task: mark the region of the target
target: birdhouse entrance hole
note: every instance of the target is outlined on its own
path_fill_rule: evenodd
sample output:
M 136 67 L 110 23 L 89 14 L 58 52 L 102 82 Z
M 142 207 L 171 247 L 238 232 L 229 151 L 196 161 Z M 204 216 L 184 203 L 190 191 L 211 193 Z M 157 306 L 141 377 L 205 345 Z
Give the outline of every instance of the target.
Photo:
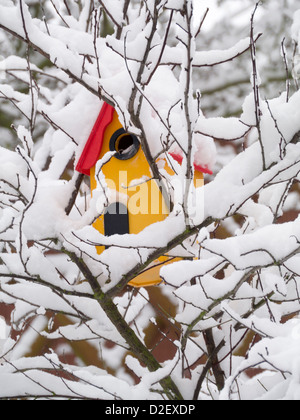
M 140 147 L 140 143 L 137 137 L 133 135 L 128 133 L 124 129 L 120 129 L 115 132 L 111 138 L 110 143 L 110 151 L 115 151 L 118 153 L 114 156 L 120 160 L 126 160 L 130 159 L 135 156 L 138 152 Z

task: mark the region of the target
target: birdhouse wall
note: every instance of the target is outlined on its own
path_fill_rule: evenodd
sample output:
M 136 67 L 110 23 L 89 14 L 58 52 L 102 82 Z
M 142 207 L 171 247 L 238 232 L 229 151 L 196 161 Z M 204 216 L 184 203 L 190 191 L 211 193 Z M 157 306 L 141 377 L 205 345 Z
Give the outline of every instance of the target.
M 114 156 L 100 168 L 96 166 L 90 170 L 91 187 L 92 192 L 97 188 L 97 178 L 99 174 L 95 172 L 102 170 L 109 192 L 110 205 L 117 202 L 126 206 L 128 213 L 128 222 L 121 223 L 128 223 L 129 234 L 137 234 L 150 225 L 164 220 L 170 212 L 157 183 L 152 177 L 149 165 L 141 147 L 140 147 L 136 155 L 130 159 L 126 160 L 119 160 Z M 149 269 L 135 279 L 130 284 L 136 287 L 148 286 L 160 283 L 159 271 L 162 263 L 168 262 L 171 259 L 167 257 L 162 257 Z M 112 123 L 105 130 L 102 148 L 99 160 L 101 160 L 106 154 L 110 152 L 110 141 L 112 137 L 122 126 L 119 121 L 117 113 L 114 112 Z M 94 224 L 94 227 L 105 236 L 105 215 L 101 215 Z M 97 250 L 100 255 L 106 249 L 98 246 Z M 117 218 L 110 217 L 110 221 L 114 222 Z M 126 220 L 126 215 L 122 215 L 120 219 Z
M 90 169 L 91 193 L 97 188 L 101 170 L 105 178 L 108 206 L 106 213 L 101 215 L 93 225 L 101 234 L 108 236 L 116 234 L 138 234 L 148 226 L 164 220 L 169 214 L 168 197 L 163 197 L 157 181 L 153 179 L 149 165 L 141 147 L 136 140 L 134 153 L 130 156 L 130 135 L 125 133 L 115 110 L 113 110 L 112 120 L 106 127 L 104 132 L 100 128 L 99 133 L 103 133 L 103 138 L 97 137 L 99 131 L 93 134 L 93 140 L 102 144 L 100 155 L 97 164 Z M 135 287 L 143 287 L 155 285 L 161 282 L 159 274 L 161 266 L 180 259 L 163 256 L 156 261 L 129 284 Z M 112 150 L 112 139 L 116 139 L 116 148 L 122 143 L 123 148 L 128 147 L 130 159 L 124 159 L 123 151 L 112 155 L 110 159 L 103 160 Z M 195 170 L 194 182 L 196 189 L 204 184 L 202 172 Z M 165 171 L 171 175 L 175 174 L 165 160 Z M 99 254 L 103 253 L 106 247 L 100 246 L 96 249 Z
M 158 186 L 155 180 L 151 179 L 152 177 L 149 166 L 141 147 L 134 157 L 128 160 L 120 160 L 115 157 L 112 158 L 100 168 L 104 174 L 106 183 L 110 191 L 111 203 L 118 201 L 127 206 L 129 217 L 129 233 L 134 234 L 140 233 L 144 228 L 154 223 L 164 220 L 169 212 Z M 113 121 L 107 128 L 104 135 L 103 144 L 99 160 L 103 158 L 110 151 L 109 142 L 114 133 L 122 127 L 116 112 L 114 112 Z M 97 180 L 96 167 L 91 168 L 91 191 L 95 190 L 97 186 Z M 97 221 L 97 229 L 104 234 L 103 216 Z

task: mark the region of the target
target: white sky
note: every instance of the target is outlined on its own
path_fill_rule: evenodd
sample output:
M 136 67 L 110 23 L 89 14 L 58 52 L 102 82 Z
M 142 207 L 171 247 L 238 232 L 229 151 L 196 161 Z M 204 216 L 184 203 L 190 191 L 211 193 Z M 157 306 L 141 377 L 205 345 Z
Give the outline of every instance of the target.
M 212 26 L 214 20 L 221 16 L 221 13 L 216 4 L 216 0 L 194 0 L 194 6 L 195 16 L 197 16 L 197 20 L 201 20 L 201 19 L 205 12 L 208 7 L 209 7 L 210 11 L 208 16 L 206 22 L 205 26 Z
M 254 9 L 255 2 L 251 2 L 243 0 L 228 0 L 226 3 L 226 11 L 221 5 L 221 7 L 217 4 L 217 0 L 194 0 L 195 22 L 200 22 L 207 8 L 210 9 L 204 25 L 203 30 L 207 30 L 211 29 L 214 24 L 221 19 L 224 14 L 233 14 L 235 11 L 237 14 L 236 18 L 233 23 L 240 26 L 249 25 L 250 17 Z

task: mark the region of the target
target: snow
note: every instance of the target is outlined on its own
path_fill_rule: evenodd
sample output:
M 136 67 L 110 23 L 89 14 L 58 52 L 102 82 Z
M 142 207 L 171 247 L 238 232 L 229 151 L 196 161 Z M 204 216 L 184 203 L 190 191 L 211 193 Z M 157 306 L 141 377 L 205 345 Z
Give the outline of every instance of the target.
M 234 374 L 227 382 L 226 388 L 221 392 L 221 400 L 227 400 L 233 388 L 233 382 L 247 366 L 255 365 L 263 369 L 266 368 L 266 372 L 259 375 L 248 381 L 247 387 L 245 386 L 247 382 L 242 379 L 241 386 L 242 398 L 249 398 L 259 400 L 299 400 L 299 388 L 296 377 L 298 376 L 299 362 L 299 357 L 296 349 L 299 344 L 299 334 L 297 334 L 299 327 L 299 320 L 294 319 L 285 324 L 286 337 L 279 333 L 277 329 L 275 338 L 266 338 L 256 345 L 248 360 L 244 361 L 234 373 Z M 269 367 L 276 365 L 281 372 L 271 374 L 268 371 Z M 267 391 L 262 398 L 259 391 L 261 384 L 265 385 Z M 282 381 L 278 378 L 284 373 L 286 380 Z
M 3 350 L 5 342 L 8 337 L 8 329 L 4 318 L 2 317 L 0 317 L 0 357 L 3 353 Z
M 95 35 L 100 8 L 89 15 L 91 2 L 71 3 L 69 17 L 66 4 L 58 1 L 46 5 L 47 19 L 32 18 L 30 1 L 15 2 L 0 0 L 0 26 L 33 43 L 28 60 L 8 53 L 0 67 L 11 75 L 1 81 L 0 96 L 6 100 L 3 110 L 18 114 L 13 133 L 17 147 L 5 138 L 0 149 L 0 303 L 14 306 L 9 325 L 0 317 L 0 398 L 27 398 L 166 399 L 160 382 L 170 375 L 186 399 L 192 398 L 204 368 L 198 361 L 208 360 L 209 346 L 206 333 L 210 331 L 216 346 L 223 344 L 218 356 L 225 378 L 225 388 L 220 392 L 212 369 L 208 369 L 198 395 L 199 399 L 299 400 L 300 345 L 299 290 L 300 217 L 296 215 L 291 221 L 282 223 L 279 218 L 289 210 L 299 212 L 300 147 L 296 137 L 300 131 L 300 92 L 291 90 L 269 100 L 260 95 L 260 114 L 250 84 L 241 109 L 235 117 L 211 116 L 202 110 L 201 84 L 195 82 L 195 73 L 209 70 L 212 86 L 221 82 L 215 75 L 217 64 L 223 62 L 232 67 L 232 78 L 238 77 L 238 67 L 233 60 L 249 49 L 250 39 L 241 35 L 227 44 L 213 45 L 209 52 L 193 38 L 189 39 L 188 24 L 181 0 L 165 0 L 166 16 L 159 10 L 159 27 L 152 31 L 154 1 L 131 3 L 125 20 L 122 0 L 106 0 L 101 3 L 115 23 L 114 33 L 104 38 Z M 93 197 L 85 180 L 75 198 L 78 174 L 73 171 L 105 99 L 113 102 L 125 129 L 141 138 L 142 146 L 152 157 L 164 186 L 174 201 L 172 211 L 163 221 L 150 225 L 138 234 L 104 236 L 96 230 L 93 224 L 106 209 L 108 181 L 100 171 Z M 171 340 L 157 316 L 162 314 L 167 327 L 177 337 L 173 340 L 174 354 L 155 371 L 139 361 L 134 347 L 118 327 L 118 313 L 127 324 L 131 337 L 138 339 L 145 355 L 150 326 L 165 340 Z M 66 343 L 87 342 L 93 346 L 103 368 L 66 363 L 59 349 L 45 351 L 42 356 L 26 357 L 39 335 L 52 343 L 61 338 Z M 153 254 L 178 257 L 175 261 L 160 268 L 162 283 L 158 290 L 168 308 L 156 299 L 154 290 L 126 290 L 116 296 L 111 296 L 132 269 L 146 270 L 153 261 Z M 185 179 L 189 154 L 194 163 L 212 173 L 200 187 Z M 300 16 L 298 11 L 291 26 L 291 38 L 299 43 Z M 246 357 L 241 351 L 248 331 L 261 339 L 248 347 Z M 43 69 L 38 58 L 41 51 L 53 65 Z M 263 372 L 251 379 L 245 374 L 253 365 Z M 115 155 L 109 152 L 97 165 L 97 172 Z M 55 315 L 62 313 L 68 321 L 67 325 L 57 325 Z M 149 179 L 148 175 L 134 180 L 130 185 L 137 187 Z M 248 72 L 243 75 L 250 82 L 252 70 L 248 52 Z M 166 30 L 170 16 L 174 17 L 165 43 Z M 112 314 L 103 310 L 104 302 L 116 311 Z M 199 13 L 192 24 L 192 35 L 197 29 Z M 53 374 L 63 369 L 66 379 Z M 66 209 L 74 198 L 74 205 L 68 215 Z M 171 154 L 183 157 L 180 165 Z M 296 76 L 298 63 L 295 57 L 293 70 Z M 141 380 L 135 383 L 129 370 Z M 224 74 L 221 81 L 226 84 L 229 78 Z M 107 248 L 100 254 L 95 246 Z M 231 105 L 231 95 L 224 106 Z
M 218 63 L 227 61 L 237 56 L 242 52 L 249 48 L 249 38 L 240 41 L 234 46 L 230 48 L 226 51 L 222 51 L 218 50 L 206 52 L 198 52 L 195 58 L 194 62 L 194 66 L 201 67 L 214 65 Z

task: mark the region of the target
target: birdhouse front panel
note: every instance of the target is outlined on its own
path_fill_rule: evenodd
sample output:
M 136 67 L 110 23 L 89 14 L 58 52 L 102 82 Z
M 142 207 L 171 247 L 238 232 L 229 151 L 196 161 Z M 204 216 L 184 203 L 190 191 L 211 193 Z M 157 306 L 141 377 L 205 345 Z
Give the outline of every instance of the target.
M 80 172 L 90 176 L 92 193 L 100 184 L 99 176 L 102 170 L 107 187 L 106 192 L 108 205 L 105 211 L 93 225 L 100 233 L 107 236 L 139 233 L 152 224 L 163 221 L 169 213 L 169 209 L 156 181 L 152 177 L 150 168 L 138 138 L 134 135 L 126 132 L 119 120 L 117 113 L 112 107 L 105 103 L 102 108 L 82 155 L 78 162 L 76 169 Z M 147 269 L 133 280 L 130 285 L 136 287 L 145 287 L 158 284 L 162 281 L 159 274 L 161 266 L 177 260 L 168 256 L 163 256 L 155 262 Z M 203 183 L 203 174 L 196 168 L 194 180 L 200 187 Z M 165 161 L 165 168 L 170 174 L 174 173 Z M 98 246 L 97 251 L 100 255 L 106 248 Z M 173 156 L 177 161 L 181 160 L 177 156 Z
M 128 217 L 129 231 L 125 233 L 138 234 L 146 227 L 154 223 L 164 220 L 169 213 L 156 182 L 152 177 L 148 163 L 141 147 L 140 143 L 136 137 L 125 132 L 118 118 L 116 111 L 114 111 L 112 121 L 106 129 L 104 135 L 102 148 L 99 161 L 109 152 L 116 152 L 114 156 L 100 168 L 105 176 L 105 180 L 111 194 L 112 207 L 117 202 L 122 204 L 128 208 Z M 97 180 L 96 165 L 91 170 L 91 187 L 92 191 L 97 188 Z M 105 215 L 97 222 L 98 230 L 105 234 L 104 223 Z M 114 207 L 107 209 L 107 214 L 114 211 Z

